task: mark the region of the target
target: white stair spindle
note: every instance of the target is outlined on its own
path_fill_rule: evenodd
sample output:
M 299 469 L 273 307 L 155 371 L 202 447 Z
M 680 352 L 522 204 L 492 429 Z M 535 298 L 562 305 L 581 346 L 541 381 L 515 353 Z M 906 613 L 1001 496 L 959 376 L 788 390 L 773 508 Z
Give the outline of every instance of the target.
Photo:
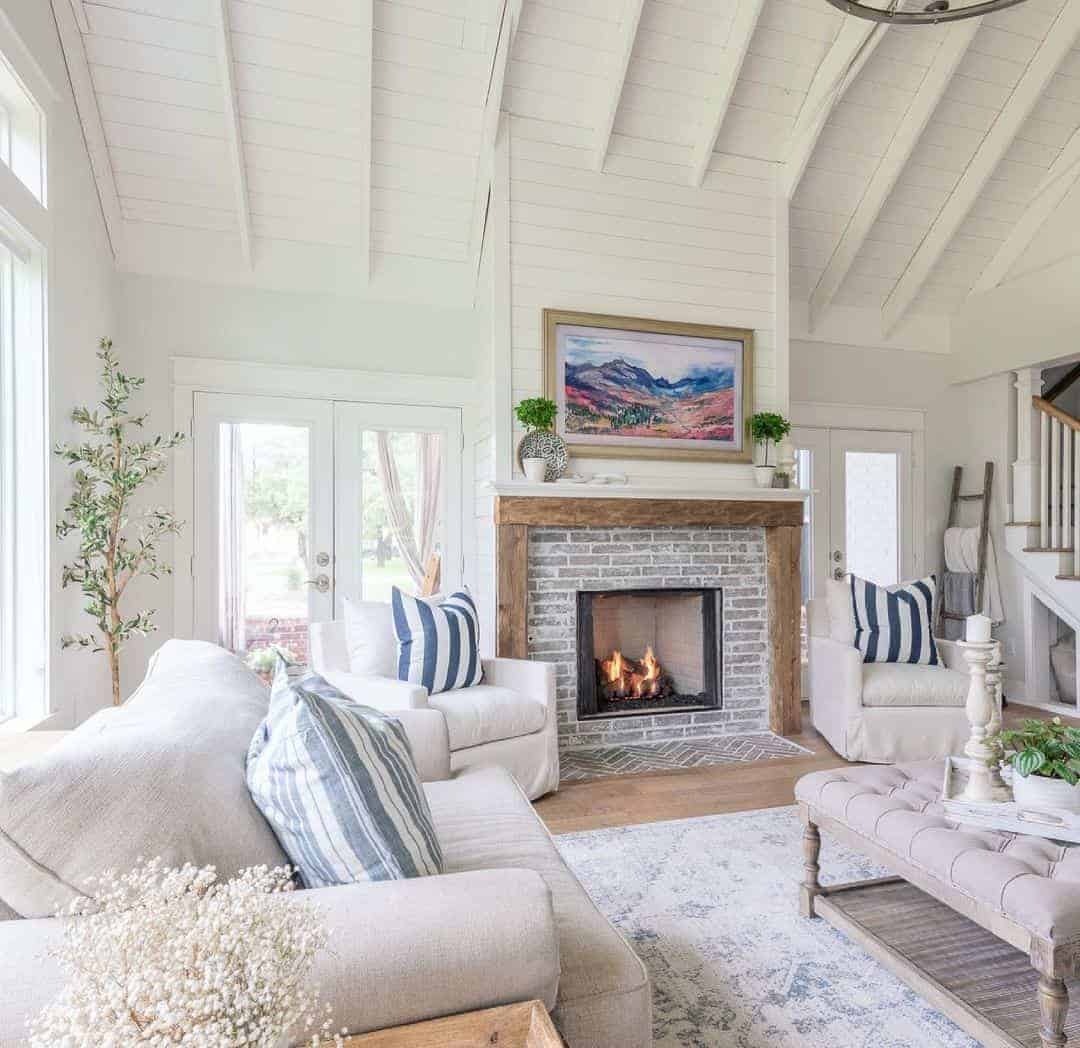
M 1051 424 L 1051 446 L 1050 463 L 1051 467 L 1050 486 L 1051 529 L 1050 544 L 1055 549 L 1061 547 L 1061 434 L 1062 426 L 1059 420 L 1054 418 Z
M 1073 526 L 1074 530 L 1073 541 L 1073 574 L 1080 574 L 1080 431 L 1073 431 L 1072 435 L 1074 448 L 1073 453 Z
M 1049 524 L 1050 520 L 1049 499 L 1049 464 L 1050 460 L 1049 417 L 1042 412 L 1040 423 L 1040 539 L 1039 543 L 1040 547 L 1045 548 L 1049 545 Z
M 1072 546 L 1072 530 L 1073 496 L 1072 484 L 1073 470 L 1072 464 L 1073 434 L 1070 428 L 1063 426 L 1062 432 L 1063 452 L 1061 497 L 1062 507 L 1062 546 L 1068 548 Z

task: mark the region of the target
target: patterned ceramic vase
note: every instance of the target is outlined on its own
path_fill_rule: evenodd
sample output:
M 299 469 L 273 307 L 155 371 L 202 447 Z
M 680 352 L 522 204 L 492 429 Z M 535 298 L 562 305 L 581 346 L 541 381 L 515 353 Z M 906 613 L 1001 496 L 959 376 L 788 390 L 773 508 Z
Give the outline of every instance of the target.
M 543 458 L 547 464 L 545 479 L 548 483 L 557 480 L 566 470 L 568 463 L 568 451 L 564 440 L 558 435 L 549 431 L 531 431 L 524 436 L 519 443 L 517 453 L 519 467 L 525 458 Z

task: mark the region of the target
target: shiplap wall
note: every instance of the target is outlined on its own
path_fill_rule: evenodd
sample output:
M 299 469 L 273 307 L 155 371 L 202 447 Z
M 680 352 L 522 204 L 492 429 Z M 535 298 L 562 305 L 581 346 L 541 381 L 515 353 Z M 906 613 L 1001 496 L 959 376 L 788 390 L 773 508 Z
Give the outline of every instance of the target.
M 611 156 L 603 175 L 589 168 L 589 150 L 555 141 L 556 124 L 515 116 L 509 122 L 510 182 L 510 224 L 513 402 L 543 392 L 541 311 L 546 307 L 750 328 L 755 332 L 754 407 L 767 408 L 776 404 L 773 215 L 773 165 L 768 162 L 716 154 L 703 188 L 688 187 L 682 169 L 622 154 Z M 590 459 L 582 469 L 620 471 L 642 476 L 721 477 L 746 467 Z

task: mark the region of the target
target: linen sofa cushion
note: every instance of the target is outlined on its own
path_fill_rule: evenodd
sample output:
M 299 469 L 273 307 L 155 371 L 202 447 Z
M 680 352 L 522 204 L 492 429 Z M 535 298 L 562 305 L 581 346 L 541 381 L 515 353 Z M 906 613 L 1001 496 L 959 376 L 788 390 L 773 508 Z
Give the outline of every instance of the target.
M 481 684 L 472 687 L 431 696 L 428 701 L 429 706 L 442 712 L 446 720 L 451 750 L 455 751 L 495 741 L 514 738 L 539 731 L 546 725 L 547 707 L 545 703 L 519 692 L 503 687 Z
M 479 616 L 474 602 L 467 590 L 457 591 L 436 604 L 413 597 L 394 587 L 391 600 L 398 655 L 397 676 L 399 680 L 422 685 L 431 694 L 472 686 L 480 683 L 483 673 L 479 645 Z
M 245 778 L 245 757 L 252 734 L 266 715 L 269 697 L 263 685 L 237 657 L 205 642 L 170 640 L 153 657 L 145 679 L 126 705 L 97 713 L 42 756 L 0 776 L 0 913 L 5 907 L 22 917 L 46 917 L 91 889 L 89 882 L 109 867 L 126 872 L 141 857 L 161 857 L 167 865 L 214 865 L 224 879 L 251 865 L 281 866 L 288 861 L 273 832 L 249 796 Z
M 567 1043 L 585 1048 L 596 1044 L 636 1047 L 651 1044 L 651 994 L 648 975 L 640 959 L 603 915 L 563 861 L 555 844 L 518 786 L 506 770 L 491 765 L 459 773 L 453 780 L 424 785 L 443 849 L 446 873 L 486 869 L 532 869 L 541 875 L 551 891 L 558 934 L 561 975 L 553 1018 Z
M 356 675 L 396 677 L 397 657 L 397 640 L 394 630 L 392 609 L 388 602 L 354 600 L 346 597 L 344 603 L 345 639 L 350 671 Z
M 316 674 L 279 658 L 268 716 L 253 737 L 247 763 L 248 784 L 255 802 L 269 821 L 307 888 L 431 875 L 442 871 L 442 854 L 404 728 L 394 717 L 351 701 Z
M 878 663 L 863 665 L 862 702 L 863 707 L 963 707 L 966 703 L 970 680 L 968 674 L 938 666 L 906 664 Z
M 855 625 L 855 644 L 862 653 L 864 663 L 897 663 L 939 665 L 939 659 L 932 632 L 937 581 L 933 575 L 912 582 L 890 587 L 880 586 L 853 575 L 848 575 Z

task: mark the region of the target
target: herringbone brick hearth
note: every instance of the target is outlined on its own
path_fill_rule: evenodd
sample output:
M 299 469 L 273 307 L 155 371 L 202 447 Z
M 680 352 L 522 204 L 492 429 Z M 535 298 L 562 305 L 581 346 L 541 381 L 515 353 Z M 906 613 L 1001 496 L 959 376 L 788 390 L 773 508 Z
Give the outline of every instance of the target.
M 562 782 L 582 781 L 607 776 L 692 768 L 718 764 L 755 761 L 775 758 L 804 756 L 813 752 L 772 733 L 761 733 L 587 748 L 564 751 L 560 756 Z

